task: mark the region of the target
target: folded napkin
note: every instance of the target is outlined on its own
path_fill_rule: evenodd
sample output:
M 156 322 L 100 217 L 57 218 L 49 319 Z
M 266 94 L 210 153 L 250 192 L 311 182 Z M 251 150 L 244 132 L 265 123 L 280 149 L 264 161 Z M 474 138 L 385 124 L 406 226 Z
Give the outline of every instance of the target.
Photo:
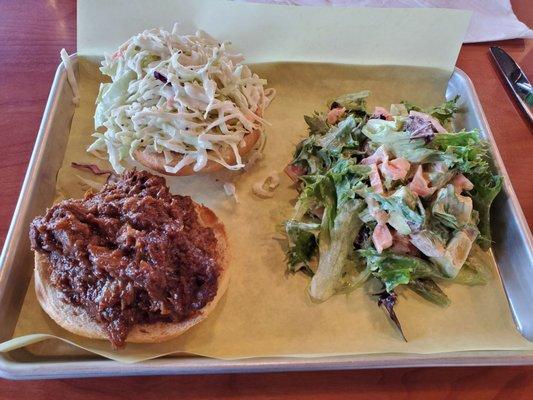
M 438 8 L 460 9 L 471 10 L 473 13 L 467 33 L 464 40 L 465 43 L 481 42 L 519 38 L 533 38 L 533 30 L 518 20 L 513 11 L 509 0 L 247 0 L 251 2 L 292 5 L 305 5 L 338 6 L 404 8 L 427 8 L 431 7 Z

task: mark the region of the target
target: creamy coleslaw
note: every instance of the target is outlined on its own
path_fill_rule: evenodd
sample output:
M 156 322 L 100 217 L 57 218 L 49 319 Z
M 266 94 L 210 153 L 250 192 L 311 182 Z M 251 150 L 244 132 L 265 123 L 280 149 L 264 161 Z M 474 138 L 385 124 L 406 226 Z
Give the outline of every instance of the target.
M 180 35 L 176 24 L 171 32 L 160 29 L 151 29 L 134 36 L 120 46 L 114 54 L 105 56 L 100 71 L 111 78 L 111 82 L 101 84 L 96 104 L 94 141 L 87 150 L 102 158 L 108 158 L 116 173 L 123 173 L 126 159 L 132 158 L 137 149 L 163 154 L 165 158 L 165 172 L 176 173 L 186 166 L 193 164 L 193 171 L 200 171 L 211 160 L 231 170 L 243 169 L 245 164 L 239 152 L 245 135 L 257 130 L 263 135 L 263 114 L 275 94 L 273 89 L 265 89 L 267 81 L 251 71 L 249 67 L 243 64 L 243 56 L 230 50 L 230 42 L 219 42 L 201 30 L 192 35 Z M 236 162 L 227 162 L 231 158 Z M 234 157 L 227 157 L 232 152 Z

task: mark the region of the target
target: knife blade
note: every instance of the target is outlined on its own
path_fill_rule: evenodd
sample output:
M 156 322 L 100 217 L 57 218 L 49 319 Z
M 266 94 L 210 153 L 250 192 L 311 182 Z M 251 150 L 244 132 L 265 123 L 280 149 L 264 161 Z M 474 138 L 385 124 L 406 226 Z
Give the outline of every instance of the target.
M 530 123 L 533 123 L 533 88 L 527 77 L 517 63 L 502 49 L 498 47 L 490 47 L 490 51 L 500 71 L 511 90 L 518 104 L 529 119 Z

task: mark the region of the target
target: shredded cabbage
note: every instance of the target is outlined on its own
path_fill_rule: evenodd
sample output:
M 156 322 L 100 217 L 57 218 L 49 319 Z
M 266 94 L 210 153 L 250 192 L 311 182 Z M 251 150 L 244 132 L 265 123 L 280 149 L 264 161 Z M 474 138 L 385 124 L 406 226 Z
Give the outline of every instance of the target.
M 266 80 L 260 78 L 242 63 L 244 59 L 241 55 L 230 51 L 228 42 L 219 42 L 201 30 L 193 35 L 179 35 L 176 24 L 171 32 L 160 29 L 147 30 L 131 38 L 119 47 L 115 53 L 106 56 L 100 69 L 103 74 L 111 77 L 111 82 L 101 84 L 96 104 L 94 141 L 87 151 L 101 157 L 107 152 L 107 157 L 117 173 L 124 172 L 124 161 L 138 149 L 165 154 L 166 172 L 175 173 L 187 165 L 194 164 L 193 171 L 200 171 L 210 159 L 231 170 L 237 170 L 245 167 L 238 150 L 245 135 L 254 130 L 262 131 L 263 122 L 262 115 L 276 93 L 271 89 L 265 89 Z M 228 162 L 227 154 L 234 154 L 235 163 Z

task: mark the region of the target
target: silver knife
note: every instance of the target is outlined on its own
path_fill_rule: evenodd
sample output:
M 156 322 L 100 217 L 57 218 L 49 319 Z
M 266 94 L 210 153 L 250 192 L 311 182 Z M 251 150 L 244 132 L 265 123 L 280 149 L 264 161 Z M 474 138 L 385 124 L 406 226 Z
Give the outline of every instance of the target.
M 518 103 L 528 117 L 531 123 L 533 124 L 533 88 L 527 77 L 518 65 L 505 51 L 498 47 L 490 47 L 490 51 L 499 68 L 500 71 L 508 84 Z

